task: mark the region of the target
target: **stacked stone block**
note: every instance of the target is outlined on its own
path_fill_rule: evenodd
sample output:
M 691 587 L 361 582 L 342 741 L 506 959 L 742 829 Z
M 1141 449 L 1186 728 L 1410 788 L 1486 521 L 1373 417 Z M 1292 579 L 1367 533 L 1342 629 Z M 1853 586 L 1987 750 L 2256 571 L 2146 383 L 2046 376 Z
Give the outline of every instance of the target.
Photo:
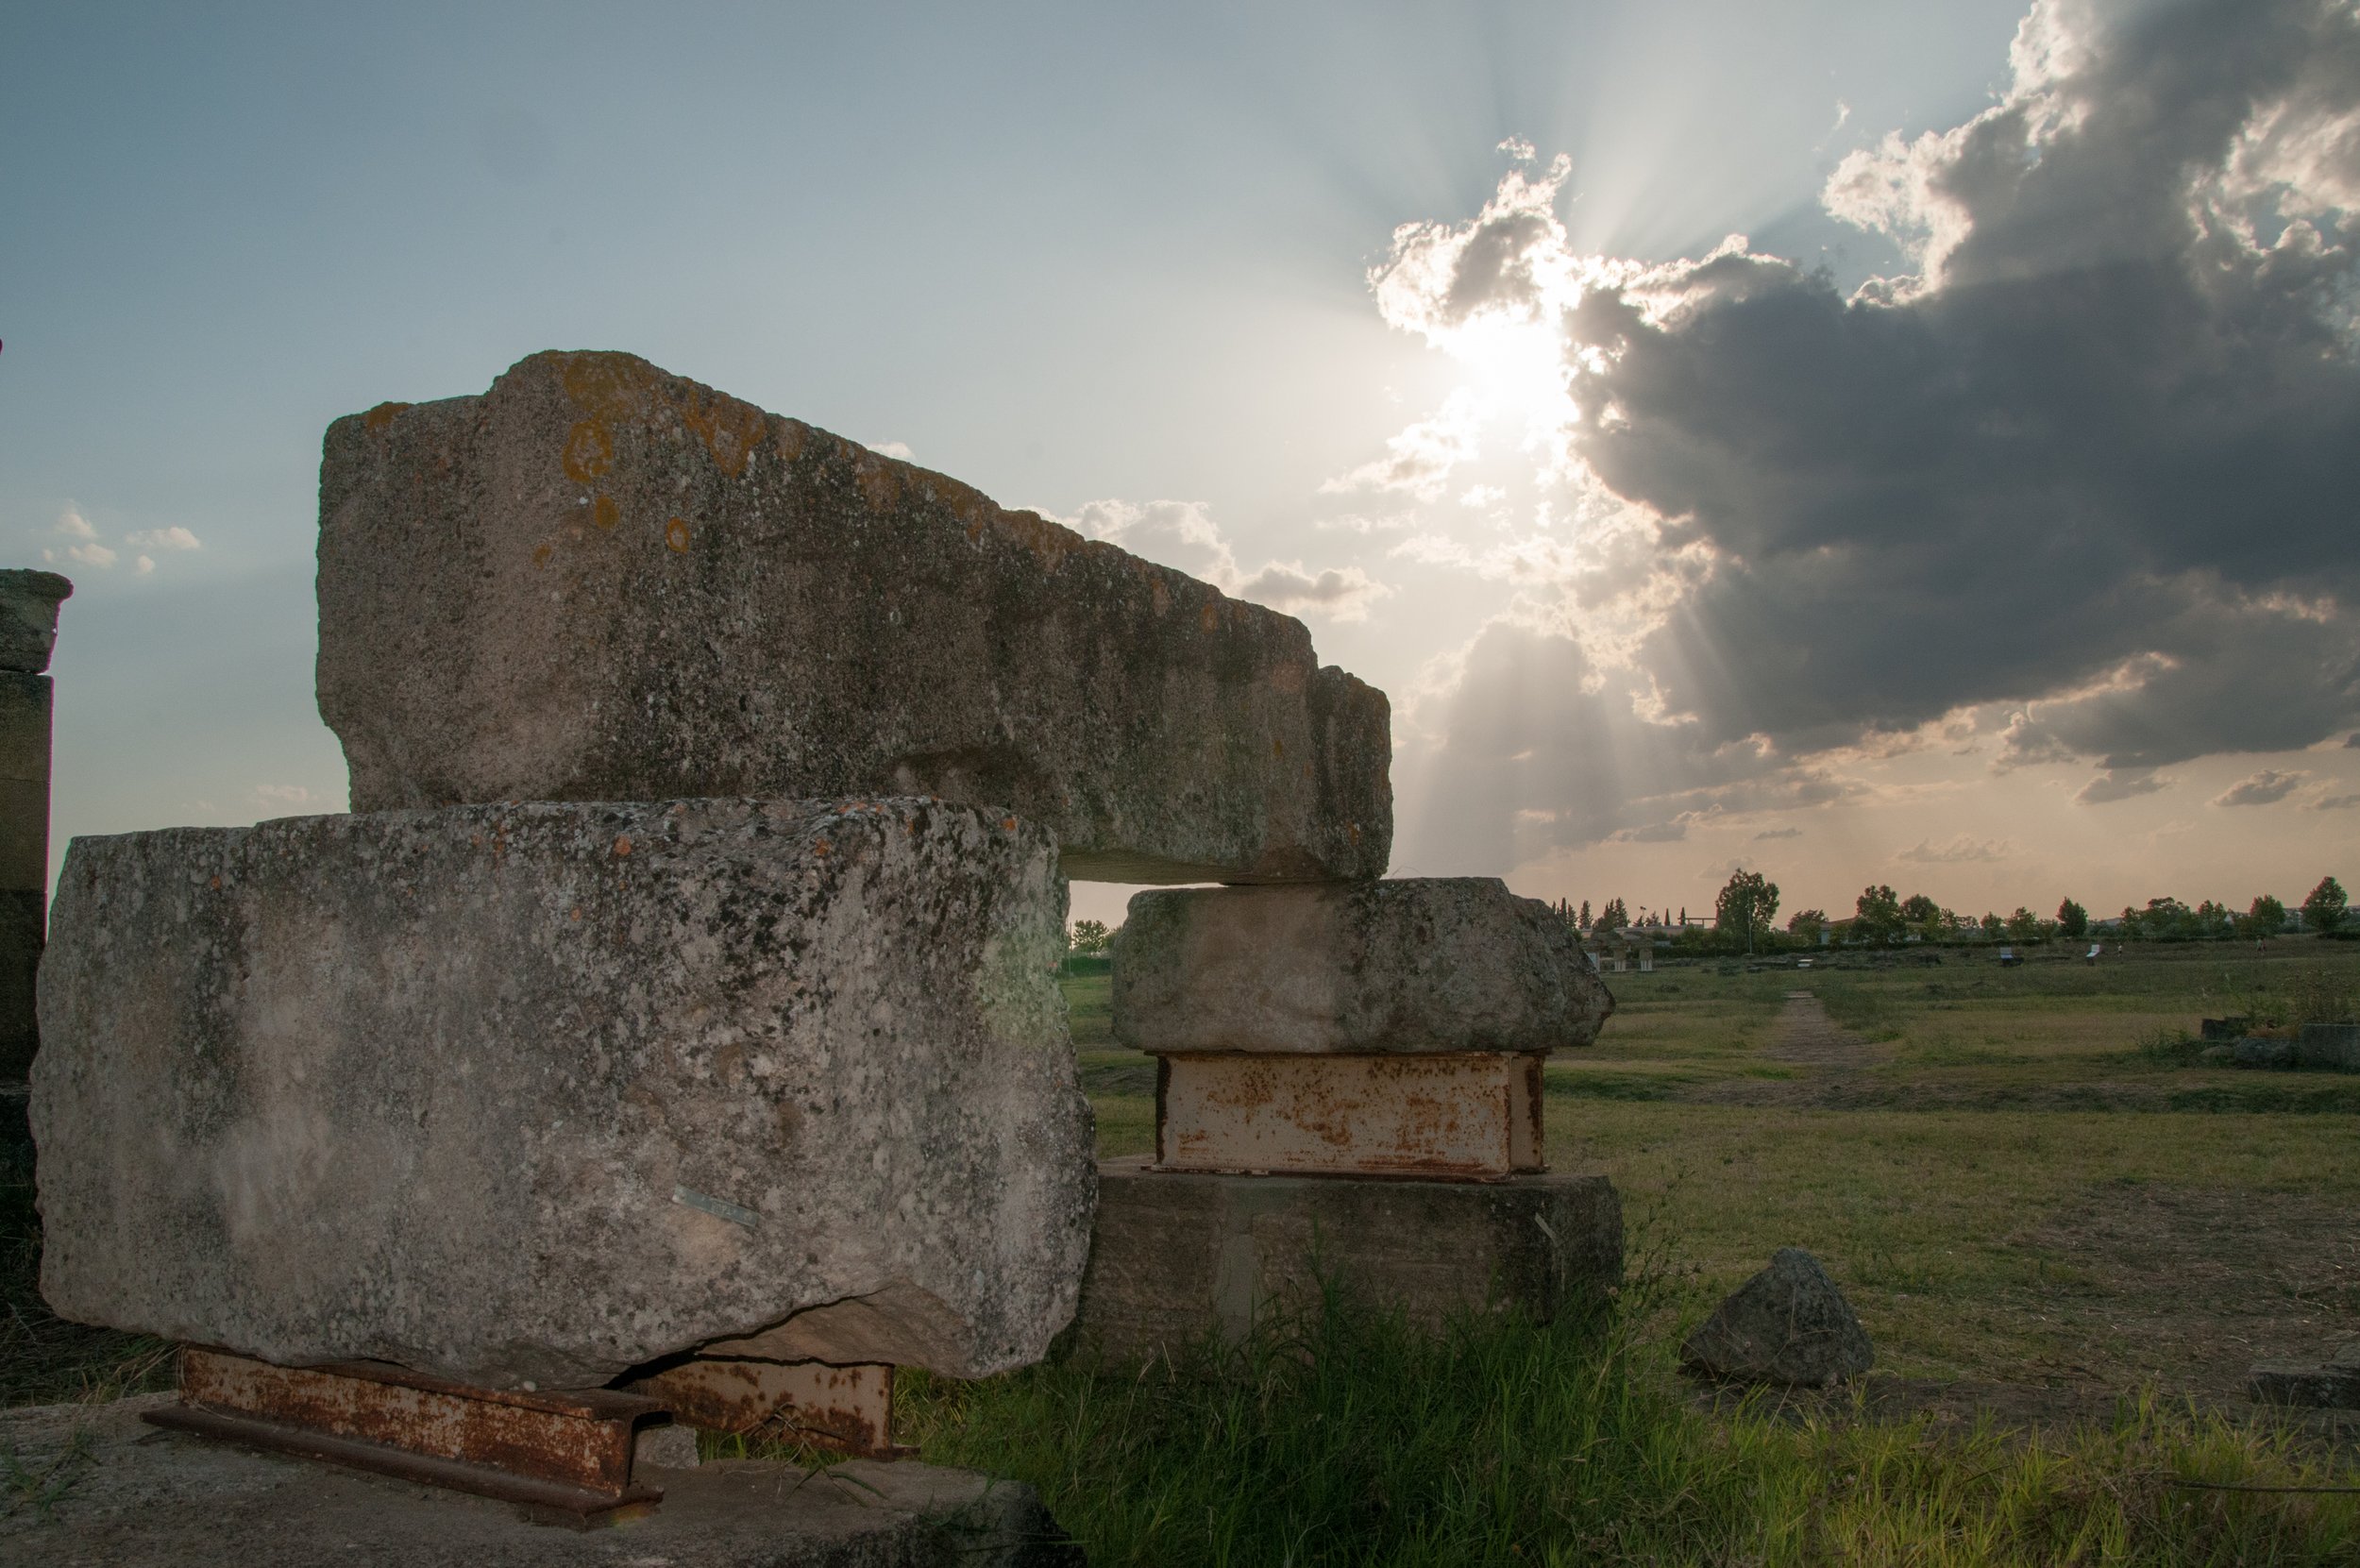
M 1604 1178 L 1545 1175 L 1541 1066 L 1547 1053 L 1593 1041 L 1612 1005 L 1568 929 L 1542 902 L 1513 897 L 1497 878 L 1457 878 L 1142 892 L 1134 898 L 1116 949 L 1112 987 L 1115 1039 L 1157 1058 L 1156 1152 L 1153 1161 L 1102 1165 L 1100 1223 L 1079 1324 L 1085 1352 L 1125 1360 L 1159 1353 L 1209 1329 L 1234 1335 L 1260 1309 L 1308 1299 L 1314 1256 L 1382 1301 L 1427 1321 L 1501 1299 L 1547 1316 L 1578 1286 L 1620 1277 L 1620 1206 Z

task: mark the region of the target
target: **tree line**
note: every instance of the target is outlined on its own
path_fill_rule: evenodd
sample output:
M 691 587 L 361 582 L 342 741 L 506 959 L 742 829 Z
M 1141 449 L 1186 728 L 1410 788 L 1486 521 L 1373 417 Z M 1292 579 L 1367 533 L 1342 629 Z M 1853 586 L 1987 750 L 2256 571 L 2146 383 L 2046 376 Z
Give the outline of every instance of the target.
M 2274 895 L 2259 895 L 2242 912 L 2207 898 L 2192 907 L 2174 897 L 2150 898 L 2144 908 L 2127 906 L 2112 919 L 2094 919 L 2085 906 L 2067 896 L 2051 918 L 2019 905 L 2010 916 L 1989 911 L 1979 917 L 1947 909 L 1923 893 L 1901 897 L 1888 885 L 1871 885 L 1861 891 L 1850 918 L 1838 918 L 1814 907 L 1793 912 L 1782 931 L 1774 924 L 1781 902 L 1778 886 L 1758 871 L 1735 872 L 1717 896 L 1709 944 L 1742 951 L 1835 942 L 1892 947 L 1908 941 L 2037 943 L 2056 939 L 2082 941 L 2100 930 L 2125 940 L 2260 940 L 2291 929 L 2335 934 L 2347 925 L 2348 897 L 2335 876 L 2324 876 L 2293 913 Z M 1608 936 L 1651 921 L 1632 919 L 1623 900 L 1607 899 L 1593 918 L 1589 902 L 1560 901 L 1553 906 L 1560 918 L 1586 936 Z M 1685 938 L 1696 941 L 1706 934 L 1689 932 L 1684 908 L 1677 922 Z

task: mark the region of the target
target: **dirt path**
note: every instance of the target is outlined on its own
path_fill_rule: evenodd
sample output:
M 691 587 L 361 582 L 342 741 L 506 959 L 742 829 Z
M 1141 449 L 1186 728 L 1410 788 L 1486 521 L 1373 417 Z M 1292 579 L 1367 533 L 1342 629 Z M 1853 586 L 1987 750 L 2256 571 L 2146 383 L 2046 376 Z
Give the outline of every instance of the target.
M 1813 993 L 1806 991 L 1789 991 L 1773 1037 L 1762 1051 L 1767 1058 L 1803 1070 L 1797 1077 L 1786 1080 L 1733 1079 L 1702 1086 L 1682 1098 L 1707 1104 L 1791 1106 L 1843 1105 L 1851 1098 L 1846 1092 L 1856 1075 L 1875 1062 L 1875 1049 L 1855 1034 L 1835 1024 Z

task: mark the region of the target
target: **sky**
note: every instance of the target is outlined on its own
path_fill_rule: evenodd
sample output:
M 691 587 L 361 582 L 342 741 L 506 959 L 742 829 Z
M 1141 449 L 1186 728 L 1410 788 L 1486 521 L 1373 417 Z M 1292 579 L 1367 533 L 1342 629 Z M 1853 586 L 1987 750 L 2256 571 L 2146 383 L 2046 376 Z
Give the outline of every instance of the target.
M 1733 869 L 1765 871 L 1794 909 L 1847 912 L 1865 883 L 1926 892 L 1961 912 L 2302 895 L 2323 873 L 2360 874 L 2360 7 L 2325 0 L 1591 5 L 62 7 L 0 4 L 0 539 L 76 581 L 58 642 L 53 861 L 70 835 L 344 809 L 344 764 L 312 702 L 317 445 L 330 419 L 380 402 L 469 394 L 540 348 L 616 348 L 936 470 L 1306 619 L 1321 653 L 1391 693 L 1398 875 L 1500 875 L 1525 894 L 1702 914 Z M 1118 919 L 1124 890 L 1078 885 L 1075 913 Z

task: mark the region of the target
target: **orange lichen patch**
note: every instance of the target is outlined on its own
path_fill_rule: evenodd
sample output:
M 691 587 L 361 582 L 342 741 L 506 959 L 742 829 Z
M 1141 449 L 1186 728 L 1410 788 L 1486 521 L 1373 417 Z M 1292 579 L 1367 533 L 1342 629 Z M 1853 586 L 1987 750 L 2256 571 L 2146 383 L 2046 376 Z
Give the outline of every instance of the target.
M 1269 678 L 1272 688 L 1282 695 L 1296 695 L 1303 691 L 1306 683 L 1306 670 L 1303 665 L 1290 662 L 1277 665 L 1271 671 Z
M 731 479 L 741 476 L 768 422 L 766 413 L 754 405 L 692 383 L 680 410 L 683 421 L 701 441 L 716 465 Z
M 1220 612 L 1218 602 L 1207 601 L 1203 607 L 1200 613 L 1200 624 L 1203 631 L 1208 633 L 1218 632 L 1220 624 Z
M 583 919 L 582 909 L 578 905 L 570 911 L 570 919 L 574 922 L 579 922 Z
M 690 548 L 690 526 L 682 518 L 674 516 L 668 520 L 666 530 L 666 541 L 668 548 L 677 553 L 685 553 Z
M 598 495 L 595 499 L 592 510 L 592 522 L 602 531 L 613 531 L 620 521 L 619 506 L 610 496 Z
M 825 838 L 821 838 L 815 841 L 813 849 L 813 852 L 816 857 L 824 857 L 832 852 L 833 846 L 831 841 Z
M 1002 825 L 1003 831 L 1015 832 L 1019 825 L 1018 818 L 1012 815 L 1003 818 Z
M 561 379 L 567 395 L 592 418 L 603 421 L 628 418 L 644 411 L 646 395 L 661 374 L 652 366 L 632 355 L 614 352 L 586 352 L 565 355 Z
M 561 458 L 563 471 L 576 482 L 588 484 L 609 470 L 614 462 L 611 437 L 604 423 L 595 417 L 576 422 L 570 429 Z
M 1276 737 L 1273 737 L 1273 758 L 1284 758 L 1284 750 L 1283 739 Z
M 413 405 L 406 402 L 386 401 L 373 407 L 363 414 L 364 427 L 371 431 L 380 433 L 387 429 L 396 417 Z
M 616 857 L 627 857 L 632 852 L 632 843 L 629 835 L 617 835 L 613 846 L 613 854 Z
M 1353 844 L 1357 845 L 1363 835 L 1358 823 L 1347 823 L 1347 830 L 1348 837 Z
M 533 550 L 532 560 L 536 568 L 544 568 L 554 554 L 554 547 L 545 542 Z

